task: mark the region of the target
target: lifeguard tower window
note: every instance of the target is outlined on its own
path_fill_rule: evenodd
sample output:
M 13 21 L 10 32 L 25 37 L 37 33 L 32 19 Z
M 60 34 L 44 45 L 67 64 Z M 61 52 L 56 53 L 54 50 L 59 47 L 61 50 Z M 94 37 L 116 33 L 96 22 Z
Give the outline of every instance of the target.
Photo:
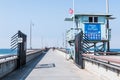
M 89 17 L 89 23 L 97 23 L 98 21 L 98 17 Z
M 98 22 L 98 17 L 94 17 L 94 22 Z
M 93 22 L 93 17 L 89 17 L 89 22 Z

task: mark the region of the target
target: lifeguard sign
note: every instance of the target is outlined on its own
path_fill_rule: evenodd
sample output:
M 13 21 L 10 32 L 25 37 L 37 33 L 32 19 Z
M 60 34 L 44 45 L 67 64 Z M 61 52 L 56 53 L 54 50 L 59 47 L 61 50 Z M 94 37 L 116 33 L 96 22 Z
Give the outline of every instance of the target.
M 97 40 L 95 41 L 100 40 L 101 40 L 101 25 L 98 23 L 95 24 L 91 23 L 86 23 L 85 26 L 85 30 L 84 28 L 85 32 L 84 30 L 86 36 L 88 39 L 89 40 Z

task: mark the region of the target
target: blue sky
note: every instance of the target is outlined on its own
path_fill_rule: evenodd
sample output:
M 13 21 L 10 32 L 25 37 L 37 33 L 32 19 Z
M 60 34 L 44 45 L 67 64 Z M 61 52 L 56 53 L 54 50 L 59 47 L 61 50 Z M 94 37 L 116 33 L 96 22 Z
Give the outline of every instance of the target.
M 72 8 L 72 0 L 0 0 L 0 48 L 10 48 L 10 37 L 15 34 L 18 30 L 20 30 L 26 34 L 27 34 L 28 41 L 27 42 L 28 49 L 29 47 L 29 38 L 30 30 L 29 30 L 31 20 L 34 24 L 34 26 L 32 28 L 32 35 L 33 39 L 32 40 L 32 44 L 33 48 L 38 48 L 46 46 L 62 46 L 63 36 L 66 30 L 73 26 L 71 22 L 65 22 L 64 19 L 66 17 L 70 17 L 69 10 L 69 8 Z M 110 8 L 110 14 L 117 18 L 116 19 L 112 21 L 110 21 L 110 26 L 112 30 L 112 34 L 111 45 L 112 48 L 120 48 L 120 42 L 119 44 L 120 39 L 119 35 L 120 33 L 120 29 L 119 25 L 120 21 L 120 5 L 119 7 L 120 0 L 109 0 Z M 75 0 L 75 13 L 105 13 L 105 4 L 106 0 Z M 43 45 L 42 43 L 43 41 Z

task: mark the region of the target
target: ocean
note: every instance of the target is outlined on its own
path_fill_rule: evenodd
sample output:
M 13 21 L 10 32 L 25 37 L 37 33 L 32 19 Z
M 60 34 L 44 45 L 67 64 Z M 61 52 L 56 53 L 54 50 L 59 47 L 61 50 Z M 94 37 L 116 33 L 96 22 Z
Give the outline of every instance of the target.
M 11 49 L 0 49 L 0 56 L 10 55 L 14 55 L 15 54 L 16 55 L 17 54 L 17 50 L 12 51 Z M 120 49 L 112 49 L 109 51 L 114 52 L 120 52 Z
M 0 49 L 0 56 L 11 55 L 17 54 L 17 50 L 13 50 L 13 51 L 10 49 Z
M 120 52 L 120 49 L 110 49 L 111 52 Z

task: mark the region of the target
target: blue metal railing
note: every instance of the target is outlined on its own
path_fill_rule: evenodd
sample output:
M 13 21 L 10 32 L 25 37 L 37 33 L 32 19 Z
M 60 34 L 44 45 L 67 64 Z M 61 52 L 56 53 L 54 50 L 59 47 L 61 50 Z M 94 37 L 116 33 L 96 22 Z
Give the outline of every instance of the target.
M 12 51 L 17 49 L 18 47 L 18 33 L 17 33 L 11 37 L 11 49 Z

